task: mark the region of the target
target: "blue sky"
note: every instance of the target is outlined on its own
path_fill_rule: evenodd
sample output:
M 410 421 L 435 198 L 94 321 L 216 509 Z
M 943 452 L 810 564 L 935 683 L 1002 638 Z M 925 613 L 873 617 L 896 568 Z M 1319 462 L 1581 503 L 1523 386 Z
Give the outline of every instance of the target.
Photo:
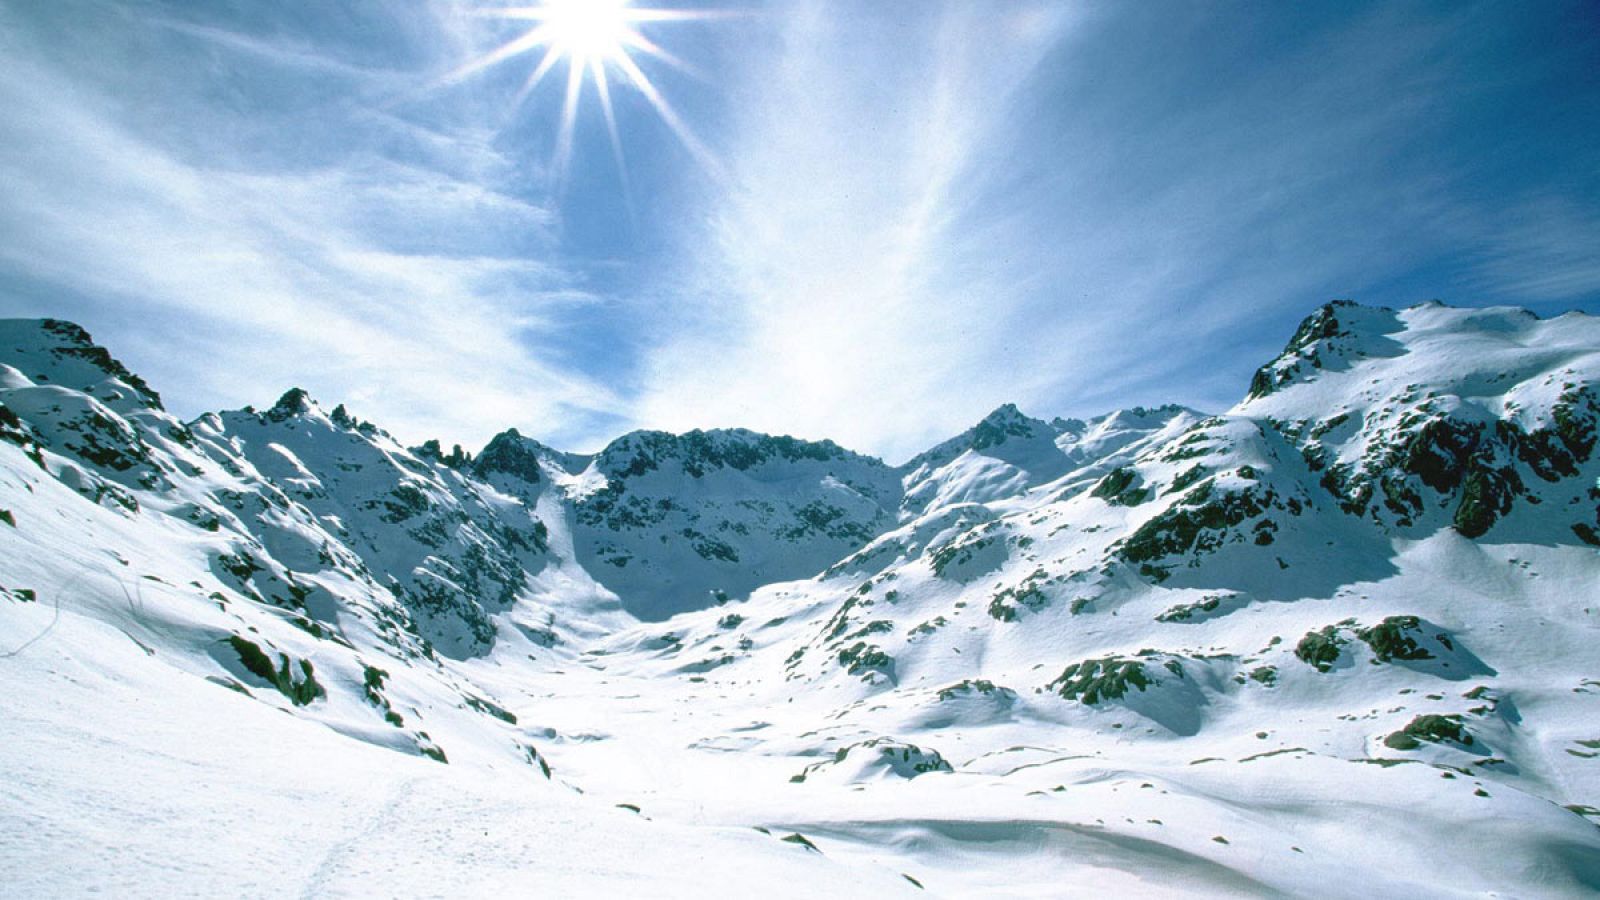
M 635 56 L 700 148 L 692 151 L 640 93 L 612 80 L 623 165 L 618 167 L 591 83 L 585 86 L 568 165 L 555 164 L 565 76 L 514 102 L 539 54 L 523 55 L 459 79 L 448 75 L 528 27 L 473 14 L 493 4 L 454 0 L 206 0 L 0 0 L 0 315 L 72 317 L 153 382 L 180 414 L 269 402 L 294 384 L 416 442 L 432 436 L 474 447 L 511 425 L 561 447 L 589 451 L 630 428 L 745 427 L 836 441 L 898 462 L 1012 400 L 1034 415 L 1090 415 L 1120 406 L 1172 402 L 1224 410 L 1312 307 L 1333 297 L 1402 306 L 1428 299 L 1600 313 L 1600 23 L 1592 2 L 1464 3 L 785 2 L 693 5 L 726 15 L 643 27 L 688 67 Z

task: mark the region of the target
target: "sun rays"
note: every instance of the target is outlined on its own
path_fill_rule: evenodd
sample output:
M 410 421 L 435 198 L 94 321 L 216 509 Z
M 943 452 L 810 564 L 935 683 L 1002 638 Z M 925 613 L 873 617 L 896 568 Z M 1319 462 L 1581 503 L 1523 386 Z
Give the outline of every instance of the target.
M 564 96 L 552 167 L 563 178 L 571 165 L 575 130 L 586 83 L 592 81 L 619 171 L 627 173 L 613 99 L 613 83 L 623 84 L 638 92 L 702 166 L 715 173 L 718 164 L 638 64 L 635 54 L 690 72 L 688 65 L 645 35 L 641 29 L 654 25 L 707 19 L 718 15 L 707 11 L 636 8 L 627 0 L 546 0 L 538 5 L 481 9 L 479 16 L 529 22 L 528 31 L 451 72 L 447 80 L 456 82 L 489 68 L 527 55 L 539 58 L 517 92 L 513 105 L 520 106 L 563 62 L 566 66 Z

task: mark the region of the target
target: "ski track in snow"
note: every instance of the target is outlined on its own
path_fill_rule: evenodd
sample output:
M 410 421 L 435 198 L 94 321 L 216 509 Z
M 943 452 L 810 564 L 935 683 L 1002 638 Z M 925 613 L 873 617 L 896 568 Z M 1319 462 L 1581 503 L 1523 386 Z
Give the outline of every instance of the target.
M 306 899 L 332 896 L 330 886 L 336 876 L 342 874 L 347 878 L 359 878 L 362 872 L 341 873 L 341 861 L 348 865 L 365 861 L 359 851 L 376 835 L 393 826 L 398 818 L 397 813 L 405 802 L 413 796 L 419 783 L 425 779 L 419 777 L 406 779 L 395 785 L 385 800 L 367 816 L 366 821 L 357 833 L 329 848 L 301 892 L 301 896 Z

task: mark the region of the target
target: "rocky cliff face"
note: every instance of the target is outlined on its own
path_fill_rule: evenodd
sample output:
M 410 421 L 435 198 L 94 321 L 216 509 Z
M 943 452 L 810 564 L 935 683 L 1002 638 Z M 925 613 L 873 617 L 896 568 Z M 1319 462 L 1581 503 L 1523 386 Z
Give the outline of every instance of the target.
M 1345 512 L 1407 534 L 1427 534 L 1446 524 L 1468 538 L 1484 537 L 1503 523 L 1520 523 L 1550 540 L 1588 539 L 1594 535 L 1592 477 L 1584 478 L 1593 461 L 1598 406 L 1594 386 L 1594 347 L 1600 331 L 1593 319 L 1573 313 L 1547 322 L 1519 309 L 1457 310 L 1433 303 L 1399 312 L 1332 303 L 1307 320 L 1279 360 L 1258 372 L 1250 397 L 1236 411 L 1265 420 L 1295 446 Z
M 898 474 L 880 461 L 849 452 L 829 442 L 815 443 L 736 430 L 671 435 L 649 431 L 624 436 L 601 452 L 585 471 L 584 488 L 573 494 L 575 539 L 579 557 L 600 582 L 615 590 L 635 614 L 652 619 L 745 597 L 759 585 L 811 576 L 893 525 L 901 490 Z

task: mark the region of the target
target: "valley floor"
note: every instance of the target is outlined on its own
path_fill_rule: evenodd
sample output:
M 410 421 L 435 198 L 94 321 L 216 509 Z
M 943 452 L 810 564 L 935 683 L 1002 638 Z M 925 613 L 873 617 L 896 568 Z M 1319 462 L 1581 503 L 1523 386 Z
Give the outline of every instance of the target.
M 893 872 L 838 863 L 747 828 L 654 820 L 529 775 L 529 770 L 444 765 L 355 741 L 197 679 L 177 679 L 154 657 L 139 666 L 105 665 L 121 644 L 144 656 L 128 636 L 85 618 L 65 614 L 44 641 L 0 663 L 0 693 L 7 697 L 0 735 L 0 868 L 8 897 L 111 896 L 175 897 L 388 896 L 702 897 L 758 894 L 775 897 L 846 896 L 859 891 L 887 897 L 912 887 Z
M 1299 750 L 1227 750 L 1223 758 L 1193 758 L 1188 741 L 1139 741 L 1020 717 L 984 727 L 958 726 L 927 734 L 956 768 L 908 779 L 887 776 L 791 779 L 830 745 L 880 734 L 886 709 L 808 695 L 784 701 L 754 673 L 718 681 L 664 677 L 641 658 L 594 650 L 538 678 L 489 658 L 464 665 L 516 713 L 557 774 L 551 783 L 516 765 L 446 765 L 357 741 L 193 677 L 179 677 L 132 632 L 65 609 L 43 639 L 0 662 L 0 772 L 0 863 L 8 896 L 601 896 L 948 897 L 1203 896 L 1584 896 L 1600 889 L 1600 845 L 1594 824 L 1507 784 L 1422 764 L 1372 765 Z M 35 605 L 25 620 L 10 609 L 8 635 L 51 622 L 52 611 Z

